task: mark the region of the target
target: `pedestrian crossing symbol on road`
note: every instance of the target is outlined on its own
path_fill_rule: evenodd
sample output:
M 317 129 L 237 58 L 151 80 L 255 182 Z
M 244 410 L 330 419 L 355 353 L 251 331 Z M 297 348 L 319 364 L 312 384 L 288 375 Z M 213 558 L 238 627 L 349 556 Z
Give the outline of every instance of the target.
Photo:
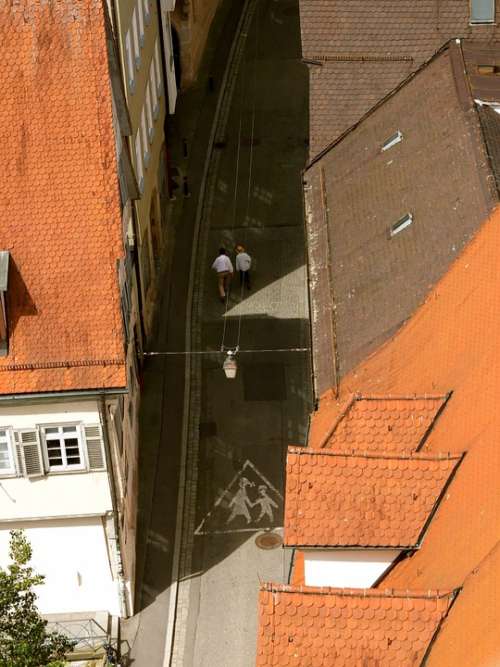
M 283 496 L 248 459 L 219 496 L 210 510 L 195 531 L 195 535 L 232 533 L 239 532 L 253 532 L 263 528 L 276 527 L 280 517 L 283 503 Z

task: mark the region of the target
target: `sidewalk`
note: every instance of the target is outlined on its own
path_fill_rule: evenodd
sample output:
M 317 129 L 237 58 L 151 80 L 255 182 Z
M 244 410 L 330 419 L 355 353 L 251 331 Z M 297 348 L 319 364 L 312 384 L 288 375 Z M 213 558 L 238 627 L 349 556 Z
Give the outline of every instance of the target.
M 283 549 L 260 550 L 254 539 L 266 530 L 282 527 L 286 445 L 306 443 L 307 418 L 311 408 L 309 353 L 300 352 L 244 352 L 242 351 L 309 347 L 305 252 L 300 173 L 307 156 L 307 71 L 300 61 L 298 1 L 248 0 L 256 6 L 253 19 L 241 38 L 242 61 L 236 78 L 228 83 L 234 88 L 225 126 L 220 131 L 210 167 L 210 182 L 207 190 L 198 265 L 200 269 L 195 292 L 199 299 L 193 322 L 193 345 L 202 351 L 239 346 L 237 379 L 227 381 L 221 367 L 223 356 L 219 353 L 199 358 L 193 364 L 199 371 L 199 386 L 192 390 L 200 410 L 192 402 L 189 471 L 193 505 L 186 508 L 182 566 L 173 665 L 187 667 L 250 667 L 255 663 L 258 580 L 287 581 L 289 564 Z M 255 259 L 252 292 L 242 294 L 234 285 L 227 310 L 218 302 L 215 279 L 209 268 L 220 244 L 231 250 L 240 241 Z

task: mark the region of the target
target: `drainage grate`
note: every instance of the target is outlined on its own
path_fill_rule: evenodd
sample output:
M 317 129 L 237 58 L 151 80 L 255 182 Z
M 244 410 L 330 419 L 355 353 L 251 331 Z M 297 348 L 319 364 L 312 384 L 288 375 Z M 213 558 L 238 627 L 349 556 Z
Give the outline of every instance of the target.
M 274 549 L 281 546 L 283 542 L 282 538 L 279 534 L 271 532 L 267 532 L 260 535 L 255 539 L 255 545 L 261 549 L 268 550 Z

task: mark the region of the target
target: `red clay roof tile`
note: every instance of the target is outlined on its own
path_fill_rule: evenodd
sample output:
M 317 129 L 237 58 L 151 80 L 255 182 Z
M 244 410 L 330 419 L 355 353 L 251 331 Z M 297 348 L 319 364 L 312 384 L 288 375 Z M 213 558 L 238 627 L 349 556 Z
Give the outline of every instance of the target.
M 460 456 L 445 457 L 422 455 L 405 456 L 384 454 L 348 455 L 327 450 L 315 450 L 290 447 L 288 451 L 286 488 L 284 541 L 287 546 L 366 547 L 414 547 L 419 544 L 428 520 L 432 515 L 447 482 L 461 460 Z
M 315 447 L 327 447 L 340 451 L 375 452 L 409 452 L 417 450 L 422 440 L 430 430 L 438 414 L 444 407 L 447 397 L 443 396 L 384 397 L 380 396 L 356 396 L 347 404 L 345 409 L 332 423 L 331 427 L 319 442 L 310 440 L 309 445 Z
M 453 389 L 453 395 L 422 449 L 429 454 L 445 450 L 458 453 L 467 449 L 467 454 L 428 529 L 421 548 L 409 558 L 397 564 L 384 579 L 383 586 L 423 589 L 441 587 L 453 588 L 464 585 L 464 592 L 446 624 L 446 635 L 440 635 L 429 656 L 429 665 L 440 667 L 463 664 L 496 665 L 500 660 L 497 632 L 499 611 L 498 597 L 491 596 L 500 576 L 500 558 L 497 552 L 500 532 L 500 495 L 496 493 L 500 465 L 498 396 L 500 389 L 500 369 L 498 351 L 500 344 L 500 209 L 497 208 L 412 318 L 389 341 L 344 378 L 337 401 L 329 391 L 322 400 L 311 430 L 318 438 L 338 416 L 353 393 L 419 393 L 430 386 L 437 394 Z
M 0 248 L 10 250 L 11 262 L 8 291 L 9 355 L 0 360 L 0 394 L 125 386 L 124 346 L 116 263 L 123 253 L 121 215 L 103 11 L 102 3 L 95 0 L 63 2 L 2 3 L 0 9 L 3 91 L 0 113 L 0 137 L 5 157 L 2 181 Z
M 354 667 L 358 665 L 378 665 L 397 667 L 419 665 L 431 640 L 437 632 L 453 598 L 453 592 L 414 592 L 343 589 L 300 588 L 267 584 L 260 588 L 260 619 L 256 667 L 316 666 L 321 667 Z

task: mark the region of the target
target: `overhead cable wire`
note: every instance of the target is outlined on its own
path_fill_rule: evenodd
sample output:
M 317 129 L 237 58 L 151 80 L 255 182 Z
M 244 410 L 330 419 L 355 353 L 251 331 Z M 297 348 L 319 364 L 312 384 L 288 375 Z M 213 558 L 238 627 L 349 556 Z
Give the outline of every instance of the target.
M 172 356 L 179 355 L 177 356 L 194 355 L 209 355 L 220 354 L 226 351 L 225 349 L 218 350 L 214 349 L 214 350 L 188 351 L 153 351 L 143 352 L 143 356 Z M 245 349 L 238 349 L 238 354 L 253 353 L 274 353 L 297 352 L 306 352 L 310 351 L 310 347 L 292 347 L 288 348 Z

